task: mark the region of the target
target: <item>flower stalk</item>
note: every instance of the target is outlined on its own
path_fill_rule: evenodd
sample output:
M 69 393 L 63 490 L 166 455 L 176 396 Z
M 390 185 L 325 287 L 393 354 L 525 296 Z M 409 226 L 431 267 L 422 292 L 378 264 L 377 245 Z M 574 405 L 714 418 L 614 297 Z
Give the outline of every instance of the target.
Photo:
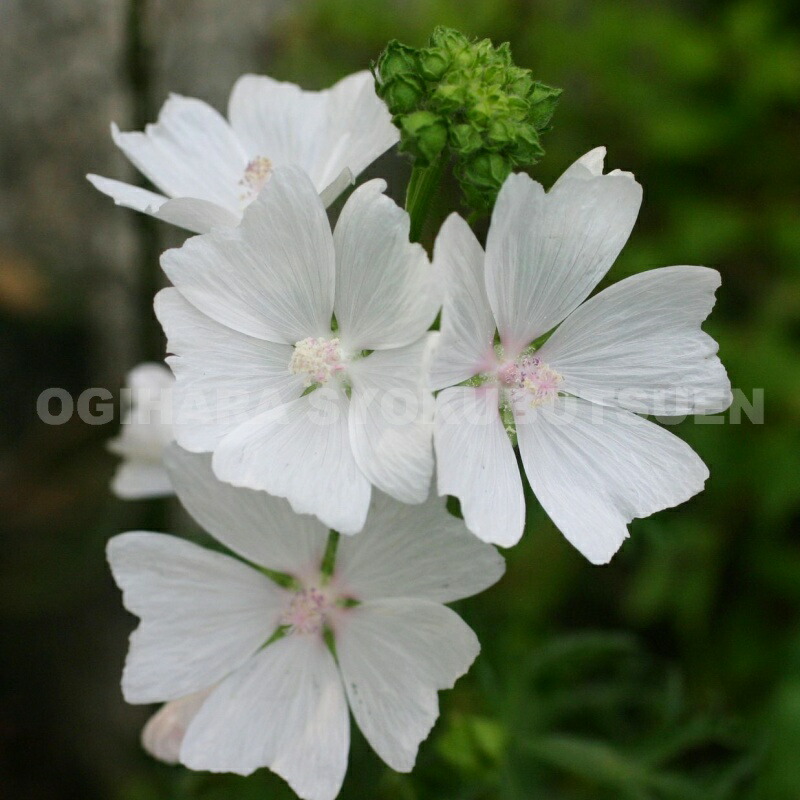
M 410 217 L 410 241 L 419 242 L 421 238 L 430 208 L 431 201 L 441 180 L 444 169 L 444 159 L 441 159 L 428 166 L 424 166 L 417 164 L 413 167 L 406 194 L 405 208 Z

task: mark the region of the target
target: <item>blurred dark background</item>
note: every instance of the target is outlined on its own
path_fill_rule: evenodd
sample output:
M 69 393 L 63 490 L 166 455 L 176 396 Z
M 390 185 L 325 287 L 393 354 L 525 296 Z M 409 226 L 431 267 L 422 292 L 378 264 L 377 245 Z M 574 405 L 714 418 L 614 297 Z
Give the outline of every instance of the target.
M 199 97 L 223 109 L 237 75 L 255 70 L 317 89 L 369 64 L 390 37 L 420 46 L 437 23 L 511 43 L 516 62 L 565 92 L 534 177 L 548 185 L 572 160 L 600 143 L 609 147 L 608 167 L 633 170 L 646 189 L 640 220 L 609 281 L 655 266 L 691 263 L 717 267 L 724 280 L 708 330 L 715 337 L 746 412 L 678 428 L 712 470 L 706 491 L 683 506 L 631 525 L 632 536 L 609 568 L 591 567 L 566 543 L 532 501 L 527 538 L 508 555 L 509 573 L 498 586 L 458 608 L 483 641 L 483 653 L 471 674 L 441 699 L 443 714 L 411 777 L 392 774 L 357 737 L 342 798 L 393 800 L 652 800 L 800 799 L 800 284 L 800 43 L 797 4 L 778 0 L 541 0 L 236 0 L 0 0 L 0 529 L 2 533 L 0 600 L 0 797 L 12 800 L 149 800 L 289 798 L 281 782 L 262 772 L 250 779 L 192 774 L 152 762 L 138 747 L 139 730 L 150 709 L 125 707 L 117 687 L 132 619 L 123 612 L 102 553 L 109 535 L 176 516 L 157 504 L 117 502 L 106 490 L 114 463 L 103 447 L 114 425 L 45 425 L 36 417 L 36 398 L 46 387 L 118 389 L 131 365 L 163 354 L 151 307 L 160 250 L 181 240 L 174 231 L 119 208 L 88 186 L 85 172 L 133 178 L 107 133 L 111 119 L 132 130 L 154 119 L 169 90 Z M 391 193 L 400 200 L 409 167 L 390 153 L 368 173 L 388 175 Z M 447 183 L 438 198 L 439 219 L 458 205 L 457 192 Z

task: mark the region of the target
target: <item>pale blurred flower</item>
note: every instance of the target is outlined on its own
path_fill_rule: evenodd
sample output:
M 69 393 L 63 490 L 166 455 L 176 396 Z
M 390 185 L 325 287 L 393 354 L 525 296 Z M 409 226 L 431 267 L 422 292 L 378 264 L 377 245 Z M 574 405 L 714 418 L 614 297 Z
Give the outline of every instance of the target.
M 174 494 L 171 483 L 163 464 L 163 452 L 166 445 L 173 440 L 170 405 L 170 397 L 174 378 L 168 368 L 159 363 L 144 363 L 131 370 L 126 377 L 126 385 L 130 392 L 131 404 L 123 417 L 119 435 L 108 442 L 108 449 L 122 458 L 112 481 L 112 492 L 124 499 L 143 499 Z
M 93 174 L 87 177 L 99 190 L 113 198 L 117 204 L 152 215 L 195 232 L 206 232 L 216 225 L 236 226 L 244 208 L 258 196 L 277 166 L 294 165 L 306 171 L 327 206 L 375 160 L 400 138 L 385 105 L 375 93 L 372 75 L 365 71 L 350 75 L 324 91 L 306 91 L 293 84 L 280 82 L 266 76 L 244 75 L 235 83 L 230 98 L 227 119 L 201 100 L 171 95 L 161 110 L 158 122 L 147 126 L 144 132 L 122 132 L 112 124 L 113 140 L 137 168 L 158 188 L 161 194 Z
M 218 482 L 212 474 L 209 457 L 190 454 L 173 445 L 166 450 L 166 462 L 180 500 L 198 522 L 240 558 L 228 556 L 164 534 L 133 532 L 111 539 L 107 555 L 127 608 L 142 619 L 131 640 L 121 687 L 131 703 L 168 702 L 145 727 L 143 743 L 156 757 L 200 770 L 246 774 L 265 766 L 278 774 L 305 800 L 331 800 L 337 795 L 346 771 L 349 743 L 348 704 L 357 723 L 377 754 L 396 771 L 411 771 L 419 748 L 438 716 L 437 690 L 450 688 L 476 658 L 480 647 L 472 630 L 444 604 L 477 593 L 499 580 L 505 565 L 493 547 L 477 541 L 436 497 L 416 506 L 405 506 L 381 494 L 374 497 L 364 533 L 340 540 L 332 560 L 327 530 L 313 517 L 294 514 L 285 500 Z
M 356 533 L 364 526 L 372 484 L 402 502 L 419 503 L 427 499 L 432 471 L 432 398 L 426 384 L 430 336 L 426 333 L 440 306 L 440 294 L 423 247 L 408 242 L 409 216 L 384 194 L 385 182 L 376 179 L 358 187 L 345 204 L 333 235 L 322 203 L 307 176 L 295 167 L 278 168 L 259 197 L 247 210 L 239 228 L 214 230 L 164 254 L 161 265 L 176 288 L 165 289 L 156 297 L 156 312 L 168 336 L 169 363 L 175 374 L 175 434 L 179 445 L 193 452 L 214 452 L 213 468 L 221 480 L 287 498 L 298 513 L 312 513 L 341 533 Z
M 586 300 L 611 266 L 627 240 L 639 211 L 642 190 L 629 172 L 602 173 L 605 150 L 598 147 L 569 168 L 549 192 L 523 174 L 509 176 L 501 191 L 492 216 L 485 253 L 466 223 L 455 214 L 446 221 L 436 241 L 434 264 L 444 277 L 445 293 L 440 342 L 432 369 L 432 388 L 438 390 L 435 436 L 439 493 L 458 496 L 467 526 L 483 540 L 509 546 L 522 535 L 525 512 L 522 483 L 507 428 L 514 426 L 525 471 L 537 499 L 569 541 L 593 563 L 607 563 L 627 536 L 627 522 L 682 502 L 701 490 L 709 471 L 695 453 L 674 435 L 631 412 L 671 415 L 719 412 L 731 403 L 730 385 L 713 340 L 700 329 L 712 307 L 721 276 L 713 269 L 685 266 L 657 269 L 630 277 Z M 532 345 L 555 327 L 555 332 L 539 347 Z

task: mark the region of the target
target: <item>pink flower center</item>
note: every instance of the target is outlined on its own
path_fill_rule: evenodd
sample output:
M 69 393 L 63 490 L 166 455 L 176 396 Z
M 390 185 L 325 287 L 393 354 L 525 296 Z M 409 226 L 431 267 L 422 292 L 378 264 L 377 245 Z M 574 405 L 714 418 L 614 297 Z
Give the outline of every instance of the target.
M 332 605 L 331 598 L 323 591 L 314 587 L 297 591 L 293 596 L 281 619 L 281 624 L 289 627 L 291 633 L 310 634 L 320 633 L 325 625 L 327 614 Z
M 335 338 L 330 339 L 309 337 L 296 343 L 289 365 L 289 371 L 293 374 L 304 375 L 304 386 L 308 388 L 316 384 L 324 384 L 335 374 L 345 369 L 339 339 Z
M 249 162 L 239 183 L 243 190 L 240 199 L 243 204 L 246 205 L 253 201 L 264 187 L 268 180 L 272 172 L 273 166 L 271 160 L 263 156 L 257 156 Z
M 519 358 L 515 361 L 502 364 L 496 371 L 497 380 L 510 391 L 513 400 L 527 400 L 532 407 L 553 402 L 563 381 L 562 376 L 536 356 L 527 355 Z

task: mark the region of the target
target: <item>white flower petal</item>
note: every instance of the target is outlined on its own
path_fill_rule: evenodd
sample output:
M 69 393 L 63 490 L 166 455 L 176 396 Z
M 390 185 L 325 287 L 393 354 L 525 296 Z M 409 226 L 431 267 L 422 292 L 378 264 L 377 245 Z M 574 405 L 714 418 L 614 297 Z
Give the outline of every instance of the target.
M 240 216 L 220 205 L 204 200 L 193 198 L 177 198 L 166 201 L 153 215 L 161 220 L 199 234 L 210 232 L 215 227 L 234 227 L 240 223 Z
M 112 480 L 111 488 L 114 494 L 120 498 L 132 500 L 168 496 L 175 493 L 170 479 L 161 462 L 154 462 L 132 458 L 119 464 Z
M 605 146 L 599 146 L 588 152 L 582 156 L 565 170 L 559 178 L 557 179 L 552 188 L 554 188 L 562 182 L 575 178 L 584 179 L 602 175 L 604 171 L 604 163 L 607 152 Z
M 365 349 L 385 349 L 407 345 L 419 339 L 433 321 L 440 305 L 440 291 L 424 249 L 418 244 L 409 242 L 409 218 L 407 213 L 382 193 L 387 186 L 383 180 L 375 179 L 362 185 L 350 196 L 338 220 L 334 234 L 336 253 L 336 290 L 335 313 L 343 346 L 353 352 Z
M 399 140 L 399 130 L 392 122 L 390 113 L 384 102 L 376 95 L 374 76 L 368 71 L 364 70 L 345 77 L 335 84 L 328 92 L 325 129 L 321 133 L 326 143 L 319 152 L 323 159 L 318 166 L 320 186 L 328 183 L 345 168 L 349 168 L 354 178 Z
M 713 307 L 715 291 L 720 284 L 719 272 L 702 267 L 679 266 L 652 270 L 630 277 L 604 290 L 574 311 L 539 350 L 539 356 L 565 377 L 561 390 L 589 400 L 645 413 L 672 415 L 720 412 L 731 403 L 730 381 L 717 355 L 717 343 L 699 327 Z
M 177 699 L 212 685 L 246 661 L 273 634 L 286 601 L 286 592 L 255 570 L 235 559 L 165 534 L 131 532 L 114 537 L 108 544 L 107 554 L 115 580 L 122 590 L 124 606 L 142 621 L 132 635 L 122 681 L 123 695 L 130 703 L 148 703 Z
M 146 751 L 156 758 L 168 764 L 177 764 L 182 743 L 189 724 L 199 710 L 212 689 L 207 689 L 167 703 L 160 708 L 147 722 L 142 732 L 142 745 Z
M 211 233 L 190 239 L 180 248 L 167 251 L 161 258 L 162 266 L 175 287 L 200 311 L 220 323 L 249 336 L 292 345 L 309 336 L 329 336 L 333 303 L 335 258 L 332 238 L 324 206 L 307 176 L 295 167 L 276 168 L 258 198 L 249 205 L 238 228 L 215 228 Z
M 361 470 L 374 485 L 402 502 L 421 503 L 428 497 L 433 468 L 432 435 L 433 400 L 425 382 L 432 336 L 425 335 L 412 345 L 373 353 L 349 364 L 348 371 L 352 386 L 349 420 L 350 439 L 355 458 Z
M 580 399 L 559 397 L 552 406 L 541 406 L 536 409 L 515 409 L 520 450 L 526 473 L 537 499 L 568 540 L 593 564 L 607 563 L 628 535 L 627 522 L 682 503 L 701 490 L 709 472 L 695 452 L 685 443 L 664 429 L 630 412 L 592 404 Z
M 194 452 L 212 451 L 225 435 L 257 414 L 300 396 L 303 390 L 303 378 L 292 374 L 287 370 L 293 349 L 288 345 L 270 342 L 245 335 L 214 321 L 199 311 L 174 288 L 165 288 L 155 298 L 156 314 L 167 336 L 167 350 L 173 354 L 167 359 L 177 379 L 173 393 L 173 414 L 175 435 L 180 445 Z
M 476 636 L 457 614 L 445 606 L 425 600 L 407 599 L 372 600 L 352 609 L 336 632 L 337 653 L 349 701 L 355 720 L 377 754 L 392 768 L 406 773 L 413 768 L 419 745 L 428 735 L 439 713 L 437 690 L 452 688 L 456 680 L 466 672 L 481 650 Z
M 355 182 L 355 178 L 349 168 L 345 168 L 327 185 L 320 191 L 320 196 L 327 209 L 341 194 L 346 189 Z
M 173 493 L 170 481 L 163 467 L 162 457 L 164 448 L 173 438 L 170 410 L 174 379 L 171 373 L 162 363 L 143 363 L 131 370 L 126 377 L 126 385 L 131 394 L 131 407 L 124 412 L 119 435 L 108 442 L 108 449 L 123 458 L 123 462 L 117 468 L 112 484 L 112 491 L 118 496 L 125 499 L 136 499 L 165 496 Z
M 484 265 L 484 252 L 473 232 L 459 214 L 453 213 L 446 220 L 437 237 L 434 249 L 433 266 L 444 286 L 444 302 L 440 327 L 441 335 L 431 371 L 431 385 L 434 390 L 458 384 L 481 372 L 490 368 L 495 359 L 494 348 L 495 321 L 486 295 Z
M 154 362 L 144 362 L 131 369 L 126 376 L 126 384 L 135 394 L 139 392 L 156 392 L 169 389 L 173 386 L 174 380 L 172 373 L 162 363 Z
M 112 138 L 128 158 L 153 184 L 169 197 L 192 197 L 218 204 L 235 213 L 240 208 L 239 183 L 243 176 L 248 160 L 242 146 L 226 120 L 212 107 L 197 99 L 171 95 L 160 111 L 157 123 L 148 125 L 143 132 L 120 132 L 116 126 L 112 126 Z
M 447 603 L 476 594 L 498 581 L 504 571 L 504 560 L 494 548 L 480 542 L 466 530 L 463 522 L 447 512 L 444 499 L 432 496 L 422 505 L 408 506 L 380 493 L 375 493 L 364 530 L 361 535 L 340 539 L 337 554 L 335 580 L 345 593 L 362 600 L 371 600 L 393 597 L 409 597 Z
M 212 472 L 210 455 L 191 454 L 172 444 L 165 452 L 165 463 L 171 475 L 178 497 L 183 505 L 200 526 L 233 551 L 253 563 L 300 577 L 319 569 L 326 547 L 328 532 L 314 517 L 294 513 L 287 501 L 262 492 L 233 487 L 220 481 Z
M 264 765 L 285 779 L 302 800 L 334 800 L 340 789 L 347 766 L 349 743 L 349 719 L 340 677 L 333 658 L 320 636 L 292 634 L 270 644 L 221 684 L 206 701 L 189 726 L 180 754 L 181 762 L 192 769 L 248 775 Z
M 525 520 L 525 504 L 522 483 L 515 455 L 498 410 L 498 395 L 496 387 L 486 386 L 481 388 L 455 387 L 438 394 L 434 437 L 437 465 L 439 495 L 452 495 L 458 498 L 466 525 L 479 539 L 506 547 L 516 544 L 522 536 Z
M 384 103 L 376 96 L 372 74 L 364 71 L 346 77 L 329 89 L 321 91 L 304 91 L 294 84 L 281 82 L 265 76 L 246 75 L 237 80 L 231 95 L 228 113 L 231 123 L 252 158 L 259 155 L 269 158 L 275 165 L 294 164 L 306 170 L 328 206 L 370 164 L 398 140 L 399 134 Z
M 212 464 L 215 474 L 226 482 L 287 498 L 296 512 L 313 514 L 329 527 L 345 534 L 356 533 L 362 529 L 368 510 L 371 486 L 357 465 L 351 447 L 348 426 L 348 400 L 342 392 L 320 388 L 298 399 L 255 417 L 227 435 L 215 451 Z
M 228 114 L 231 125 L 245 148 L 250 159 L 260 156 L 268 158 L 275 166 L 294 165 L 301 168 L 310 176 L 319 192 L 323 187 L 318 184 L 317 165 L 324 142 L 322 138 L 325 126 L 327 98 L 325 92 L 305 91 L 295 84 L 276 80 L 270 77 L 249 74 L 241 76 L 236 82 L 230 96 Z
M 165 196 L 127 183 L 92 174 L 86 176 L 90 183 L 102 193 L 112 198 L 116 205 L 151 214 L 155 214 L 162 205 L 169 199 Z
M 641 188 L 630 175 L 594 175 L 587 169 L 560 181 L 548 194 L 525 174 L 512 174 L 503 185 L 493 212 L 486 248 L 486 272 L 487 292 L 507 354 L 515 356 L 532 341 L 558 324 L 587 297 L 611 266 L 627 240 L 636 219 L 641 201 Z

